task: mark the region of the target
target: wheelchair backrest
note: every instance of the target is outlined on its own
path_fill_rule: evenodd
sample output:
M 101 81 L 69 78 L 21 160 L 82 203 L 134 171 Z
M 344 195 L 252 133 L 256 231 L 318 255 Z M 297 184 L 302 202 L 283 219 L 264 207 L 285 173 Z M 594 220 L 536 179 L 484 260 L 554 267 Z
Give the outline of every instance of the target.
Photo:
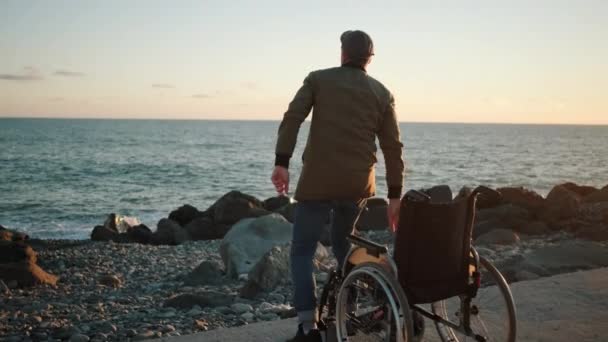
M 475 195 L 460 196 L 452 201 L 451 194 L 447 197 L 444 191 L 439 191 L 442 195 L 441 201 L 436 198 L 429 200 L 414 200 L 407 195 L 402 199 L 399 226 L 395 241 L 394 257 L 397 267 L 399 280 L 411 304 L 427 303 L 466 293 L 468 287 L 471 240 L 472 229 L 475 213 Z

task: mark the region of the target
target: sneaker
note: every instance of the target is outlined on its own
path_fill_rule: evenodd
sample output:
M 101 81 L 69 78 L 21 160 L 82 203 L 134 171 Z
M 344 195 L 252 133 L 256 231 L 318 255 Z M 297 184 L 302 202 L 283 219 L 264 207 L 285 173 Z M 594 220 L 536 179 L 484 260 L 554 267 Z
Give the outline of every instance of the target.
M 287 340 L 287 342 L 322 342 L 322 338 L 320 333 L 318 329 L 314 329 L 309 331 L 306 335 L 303 330 L 301 323 L 298 327 L 298 330 L 296 336 L 291 339 Z

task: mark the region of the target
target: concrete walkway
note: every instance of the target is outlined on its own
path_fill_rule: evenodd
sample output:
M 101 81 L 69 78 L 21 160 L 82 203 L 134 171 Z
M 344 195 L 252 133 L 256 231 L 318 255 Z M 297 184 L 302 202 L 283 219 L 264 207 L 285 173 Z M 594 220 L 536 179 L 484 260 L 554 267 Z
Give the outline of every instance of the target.
M 516 302 L 518 325 L 518 341 L 573 341 L 577 342 L 590 341 L 608 341 L 608 268 L 565 274 L 537 280 L 512 284 L 511 288 Z M 228 329 L 219 329 L 192 335 L 163 339 L 172 342 L 188 342 L 199 341 L 203 342 L 228 341 L 276 342 L 284 341 L 295 333 L 297 322 L 293 319 L 259 323 Z M 432 322 L 428 321 L 424 341 L 439 341 Z

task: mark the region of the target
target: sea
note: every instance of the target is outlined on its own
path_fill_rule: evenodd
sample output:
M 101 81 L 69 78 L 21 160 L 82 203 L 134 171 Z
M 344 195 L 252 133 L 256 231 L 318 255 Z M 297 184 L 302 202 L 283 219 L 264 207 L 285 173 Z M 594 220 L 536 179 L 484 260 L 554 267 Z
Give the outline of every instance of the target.
M 102 223 L 109 213 L 135 217 L 154 230 L 157 221 L 182 204 L 190 204 L 204 211 L 224 194 L 234 189 L 264 199 L 275 195 L 270 179 L 273 163 L 278 121 L 197 121 L 149 120 L 37 119 L 0 119 L 0 225 L 24 231 L 34 238 L 69 239 L 87 239 L 93 227 Z M 545 196 L 554 185 L 567 181 L 599 187 L 608 185 L 608 126 L 485 124 L 400 123 L 406 166 L 405 189 L 418 189 L 446 183 L 455 193 L 463 186 L 525 186 Z M 293 191 L 301 168 L 301 156 L 309 126 L 306 122 L 302 126 L 290 170 Z M 386 196 L 384 158 L 379 151 L 377 170 L 377 196 Z

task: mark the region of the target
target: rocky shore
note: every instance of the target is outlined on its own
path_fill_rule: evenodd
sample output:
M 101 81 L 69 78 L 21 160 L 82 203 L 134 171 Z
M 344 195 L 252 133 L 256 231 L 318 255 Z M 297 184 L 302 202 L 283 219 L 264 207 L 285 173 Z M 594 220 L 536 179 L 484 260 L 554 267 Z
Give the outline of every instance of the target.
M 135 340 L 190 334 L 200 331 L 237 326 L 259 321 L 274 320 L 293 316 L 288 265 L 294 203 L 287 198 L 275 197 L 263 201 L 242 193 L 234 191 L 225 195 L 204 212 L 191 205 L 181 206 L 159 222 L 154 230 L 111 213 L 103 225 L 94 227 L 90 241 L 35 240 L 22 233 L 0 227 L 0 341 L 30 341 L 67 340 L 74 341 Z M 479 201 L 474 235 L 475 244 L 481 254 L 491 259 L 511 282 L 534 279 L 571 271 L 608 266 L 608 186 L 600 189 L 567 183 L 556 186 L 545 198 L 528 189 L 514 187 L 498 189 L 503 199 L 493 202 Z M 372 199 L 360 222 L 360 235 L 381 243 L 392 244 L 392 235 L 386 231 L 385 200 Z M 315 258 L 317 282 L 321 284 L 327 280 L 327 271 L 335 266 L 330 247 L 319 244 Z M 322 243 L 329 246 L 331 241 L 325 236 Z

